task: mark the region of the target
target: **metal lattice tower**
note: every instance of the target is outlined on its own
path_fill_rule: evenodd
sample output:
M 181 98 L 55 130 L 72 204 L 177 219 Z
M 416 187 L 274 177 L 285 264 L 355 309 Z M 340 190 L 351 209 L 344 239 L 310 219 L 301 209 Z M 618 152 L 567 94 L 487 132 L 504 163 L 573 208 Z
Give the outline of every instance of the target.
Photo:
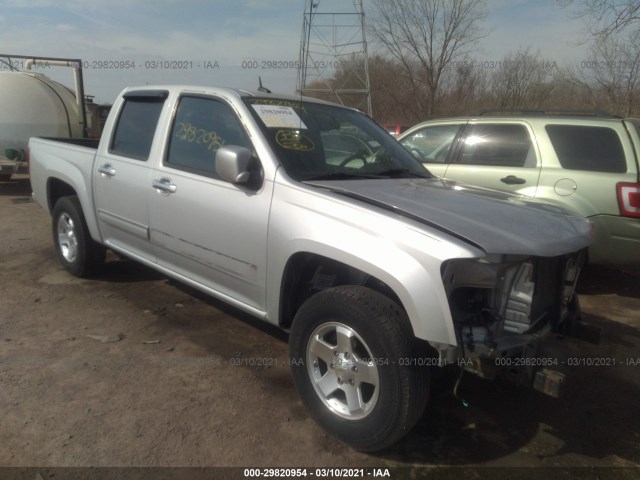
M 297 86 L 298 93 L 335 101 L 365 111 L 371 116 L 372 114 L 363 0 L 354 0 L 350 2 L 343 0 L 305 0 Z

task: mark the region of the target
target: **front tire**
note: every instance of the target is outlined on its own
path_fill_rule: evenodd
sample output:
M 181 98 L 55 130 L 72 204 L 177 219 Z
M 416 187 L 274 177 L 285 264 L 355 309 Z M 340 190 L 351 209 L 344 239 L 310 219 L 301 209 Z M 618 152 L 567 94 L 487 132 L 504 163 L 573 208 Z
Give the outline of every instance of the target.
M 414 339 L 409 322 L 403 310 L 389 298 L 368 288 L 357 286 L 341 286 L 321 291 L 307 300 L 295 316 L 290 335 L 290 357 L 294 381 L 303 402 L 312 417 L 334 437 L 358 450 L 375 451 L 387 447 L 408 433 L 423 413 L 428 397 L 428 369 L 411 366 L 414 353 Z
M 79 277 L 86 277 L 98 272 L 105 261 L 106 249 L 91 238 L 82 210 L 79 200 L 76 196 L 67 196 L 59 198 L 54 207 L 52 213 L 52 231 L 54 243 L 59 261 L 68 272 Z

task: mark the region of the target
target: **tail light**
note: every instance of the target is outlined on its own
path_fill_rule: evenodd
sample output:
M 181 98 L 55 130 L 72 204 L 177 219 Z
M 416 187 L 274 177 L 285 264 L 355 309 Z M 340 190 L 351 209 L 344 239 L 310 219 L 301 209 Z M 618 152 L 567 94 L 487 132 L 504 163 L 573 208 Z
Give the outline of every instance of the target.
M 640 183 L 617 183 L 617 193 L 620 212 L 622 216 L 640 218 Z

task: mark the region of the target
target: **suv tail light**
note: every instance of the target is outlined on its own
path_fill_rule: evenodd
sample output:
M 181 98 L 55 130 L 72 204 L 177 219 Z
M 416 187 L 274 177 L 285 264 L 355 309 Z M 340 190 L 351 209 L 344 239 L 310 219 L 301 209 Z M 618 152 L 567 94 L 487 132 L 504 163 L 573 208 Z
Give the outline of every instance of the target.
M 640 183 L 617 183 L 617 190 L 618 202 L 621 215 L 623 216 L 640 218 Z

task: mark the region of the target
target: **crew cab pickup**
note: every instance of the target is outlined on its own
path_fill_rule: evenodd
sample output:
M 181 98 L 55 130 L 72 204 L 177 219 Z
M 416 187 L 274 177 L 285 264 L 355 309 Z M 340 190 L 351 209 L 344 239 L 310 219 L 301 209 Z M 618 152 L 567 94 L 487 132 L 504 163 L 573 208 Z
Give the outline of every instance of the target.
M 379 125 L 357 110 L 307 98 L 207 87 L 163 86 L 125 89 L 113 105 L 98 145 L 78 141 L 32 138 L 29 143 L 33 197 L 51 214 L 53 239 L 60 262 L 72 274 L 86 277 L 99 269 L 109 248 L 288 331 L 293 380 L 308 411 L 333 436 L 359 450 L 376 450 L 388 446 L 408 432 L 422 414 L 427 402 L 431 367 L 456 364 L 463 370 L 493 379 L 507 358 L 536 358 L 536 348 L 548 333 L 567 329 L 577 321 L 577 297 L 573 294 L 583 255 L 591 240 L 591 223 L 565 209 L 519 195 L 449 183 L 432 175 Z M 555 372 L 541 369 L 526 378 L 541 390 L 554 390 Z

